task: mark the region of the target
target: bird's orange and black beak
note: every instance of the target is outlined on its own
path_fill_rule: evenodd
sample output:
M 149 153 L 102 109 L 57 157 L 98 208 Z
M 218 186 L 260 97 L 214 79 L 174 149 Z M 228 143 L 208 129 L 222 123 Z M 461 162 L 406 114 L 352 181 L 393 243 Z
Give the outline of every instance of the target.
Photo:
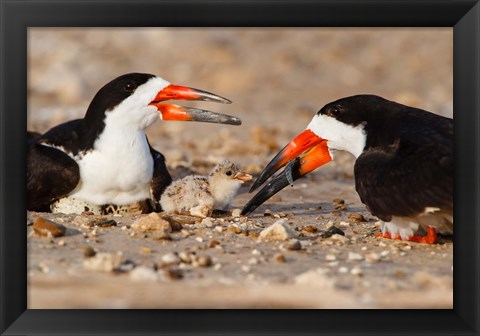
M 167 100 L 185 100 L 208 101 L 227 104 L 231 104 L 231 101 L 215 94 L 205 91 L 171 84 L 162 89 L 156 96 L 149 105 L 156 107 L 161 115 L 161 120 L 193 121 L 215 123 L 235 125 L 240 125 L 241 121 L 239 118 L 219 113 L 206 110 L 189 107 L 185 107 L 170 103 L 163 103 Z
M 244 207 L 242 211 L 242 215 L 247 215 L 253 211 L 272 196 L 297 179 L 332 160 L 328 147 L 328 141 L 317 136 L 311 131 L 307 129 L 296 137 L 276 155 L 264 169 L 249 191 L 251 192 L 255 190 L 277 171 L 286 165 L 286 167 L 280 174 L 275 177 L 258 192 Z

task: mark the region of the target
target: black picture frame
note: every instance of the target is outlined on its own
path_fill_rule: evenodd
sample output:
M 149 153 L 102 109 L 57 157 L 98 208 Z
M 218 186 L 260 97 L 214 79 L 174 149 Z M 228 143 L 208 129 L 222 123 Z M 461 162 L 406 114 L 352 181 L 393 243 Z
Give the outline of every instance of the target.
M 471 0 L 383 1 L 263 1 L 137 1 L 131 0 L 103 1 L 45 1 L 0 0 L 0 21 L 1 25 L 0 58 L 0 158 L 1 162 L 0 179 L 0 272 L 0 332 L 4 335 L 62 335 L 191 334 L 216 334 L 220 335 L 247 334 L 290 334 L 295 335 L 318 334 L 380 334 L 479 335 L 479 281 L 480 249 L 479 192 L 480 40 L 480 3 Z M 26 165 L 25 161 L 27 94 L 27 27 L 81 27 L 99 27 L 208 27 L 422 27 L 453 27 L 454 33 L 455 205 L 454 268 L 454 309 L 446 310 L 214 310 L 27 310 L 27 259 L 25 225 L 26 203 L 25 187 Z

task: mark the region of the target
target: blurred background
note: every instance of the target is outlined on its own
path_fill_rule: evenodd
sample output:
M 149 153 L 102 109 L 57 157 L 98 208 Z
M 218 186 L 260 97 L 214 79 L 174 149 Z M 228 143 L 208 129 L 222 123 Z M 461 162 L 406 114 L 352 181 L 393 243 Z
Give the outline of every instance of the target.
M 203 102 L 182 104 L 200 107 L 237 116 L 243 120 L 241 127 L 179 122 L 160 122 L 147 129 L 152 144 L 167 156 L 169 166 L 187 165 L 201 167 L 201 161 L 212 162 L 226 157 L 235 159 L 255 172 L 268 162 L 272 155 L 305 127 L 313 116 L 324 104 L 342 97 L 363 93 L 377 94 L 391 100 L 428 110 L 449 117 L 453 116 L 452 106 L 453 78 L 452 70 L 453 48 L 452 29 L 391 29 L 255 28 L 199 28 L 99 29 L 95 28 L 63 29 L 46 29 L 30 28 L 29 33 L 29 70 L 28 129 L 42 132 L 63 121 L 82 117 L 97 90 L 115 77 L 130 72 L 144 72 L 158 75 L 175 84 L 189 86 L 209 91 L 231 99 L 233 104 L 225 105 Z

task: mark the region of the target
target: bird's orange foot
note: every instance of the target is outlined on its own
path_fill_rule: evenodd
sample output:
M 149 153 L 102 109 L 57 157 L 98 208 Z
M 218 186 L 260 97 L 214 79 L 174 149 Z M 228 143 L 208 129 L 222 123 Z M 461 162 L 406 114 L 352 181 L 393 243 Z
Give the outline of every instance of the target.
M 389 239 L 401 240 L 401 237 L 397 234 L 393 236 L 393 239 L 391 235 L 391 234 L 387 232 L 385 233 L 378 232 L 374 234 L 375 236 L 384 238 Z
M 408 238 L 408 241 L 430 244 L 436 244 L 437 242 L 437 237 L 435 229 L 431 227 L 428 227 L 426 236 L 419 236 L 415 235 Z M 398 234 L 392 237 L 390 233 L 386 232 L 387 233 L 383 233 L 379 232 L 380 233 L 375 233 L 375 236 L 384 238 L 391 239 L 401 240 L 401 238 Z
M 428 227 L 426 236 L 413 236 L 408 239 L 410 241 L 422 243 L 431 244 L 436 244 L 437 242 L 437 235 L 435 229 L 432 227 Z

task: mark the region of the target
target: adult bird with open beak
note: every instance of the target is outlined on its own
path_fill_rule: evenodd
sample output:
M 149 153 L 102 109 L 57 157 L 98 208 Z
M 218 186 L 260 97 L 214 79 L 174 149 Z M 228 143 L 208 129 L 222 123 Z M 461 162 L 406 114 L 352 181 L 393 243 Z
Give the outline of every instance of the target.
M 356 157 L 354 169 L 356 189 L 361 200 L 372 214 L 383 220 L 381 236 L 421 242 L 432 243 L 436 241 L 435 231 L 446 234 L 453 233 L 453 120 L 426 111 L 396 103 L 374 95 L 358 95 L 340 99 L 324 106 L 314 117 L 306 129 L 276 155 L 266 167 L 250 190 L 255 190 L 280 168 L 287 165 L 285 169 L 261 189 L 244 207 L 242 211 L 243 216 L 249 214 L 270 197 L 301 176 L 331 161 L 336 150 L 348 151 Z M 414 234 L 421 228 L 427 231 L 427 236 L 418 236 Z

